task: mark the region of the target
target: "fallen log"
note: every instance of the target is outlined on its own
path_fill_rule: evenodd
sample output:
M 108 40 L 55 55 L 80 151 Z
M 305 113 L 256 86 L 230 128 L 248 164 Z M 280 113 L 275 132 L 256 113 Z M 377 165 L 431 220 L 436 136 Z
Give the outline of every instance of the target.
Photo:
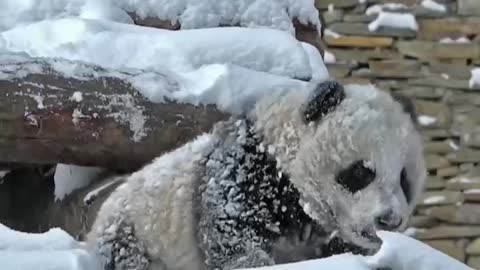
M 215 123 L 229 117 L 212 106 L 196 106 L 168 101 L 159 104 L 150 102 L 145 98 L 129 83 L 120 76 L 111 76 L 99 67 L 88 67 L 96 70 L 98 75 L 79 76 L 59 73 L 52 68 L 52 60 L 33 59 L 17 61 L 13 58 L 6 61 L 0 61 L 0 163 L 26 163 L 43 164 L 66 163 L 79 165 L 104 167 L 113 169 L 132 170 L 136 169 L 160 154 L 173 149 L 201 134 L 210 130 Z M 61 62 L 74 68 L 79 64 Z

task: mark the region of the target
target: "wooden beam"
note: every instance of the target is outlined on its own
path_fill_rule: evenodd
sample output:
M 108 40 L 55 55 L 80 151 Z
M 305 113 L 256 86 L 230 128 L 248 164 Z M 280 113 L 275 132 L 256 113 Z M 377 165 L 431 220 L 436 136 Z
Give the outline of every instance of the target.
M 28 68 L 22 69 L 22 65 L 31 65 L 32 61 L 15 63 L 17 76 L 1 76 L 12 73 L 12 60 L 5 64 L 0 62 L 0 162 L 11 162 L 44 164 L 67 163 L 88 166 L 97 166 L 115 169 L 132 170 L 138 168 L 160 154 L 173 149 L 201 134 L 209 131 L 216 122 L 226 119 L 228 115 L 220 112 L 212 106 L 197 106 L 167 102 L 159 104 L 149 102 L 129 83 L 116 77 L 103 76 L 99 77 L 92 76 L 87 80 L 63 75 L 53 70 L 50 62 L 34 59 L 36 69 Z M 31 70 L 29 74 L 21 74 L 18 70 Z

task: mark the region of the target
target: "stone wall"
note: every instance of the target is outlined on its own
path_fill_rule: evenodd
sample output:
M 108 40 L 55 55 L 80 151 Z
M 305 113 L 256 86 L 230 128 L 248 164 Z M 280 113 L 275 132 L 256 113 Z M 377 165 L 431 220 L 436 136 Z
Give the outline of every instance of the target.
M 420 118 L 421 129 L 425 145 L 425 155 L 429 174 L 425 193 L 416 211 L 410 226 L 414 228 L 414 236 L 432 246 L 480 270 L 480 91 L 469 88 L 470 69 L 480 65 L 480 0 L 436 0 L 437 3 L 444 4 L 446 12 L 434 11 L 420 5 L 421 0 L 316 0 L 317 7 L 320 11 L 325 30 L 324 36 L 327 58 L 329 52 L 335 56 L 336 62 L 328 65 L 329 72 L 342 82 L 373 83 L 383 90 L 401 93 L 414 98 Z M 418 31 L 390 28 L 381 28 L 374 32 L 368 31 L 368 24 L 374 20 L 377 15 L 366 16 L 365 10 L 373 5 L 388 2 L 406 4 L 406 8 L 392 11 L 403 13 L 407 12 L 415 16 L 418 26 Z M 457 39 L 463 37 L 465 43 L 440 41 L 446 38 Z

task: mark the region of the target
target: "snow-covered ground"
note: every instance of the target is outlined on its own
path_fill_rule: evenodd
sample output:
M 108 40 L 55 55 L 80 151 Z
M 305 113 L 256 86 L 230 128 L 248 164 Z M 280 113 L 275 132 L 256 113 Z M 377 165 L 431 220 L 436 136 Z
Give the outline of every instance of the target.
M 293 17 L 303 23 L 315 25 L 320 31 L 318 11 L 314 7 L 314 0 L 148 0 L 2 0 L 0 11 L 0 60 L 2 64 L 1 79 L 25 76 L 28 72 L 43 72 L 35 59 L 41 58 L 55 70 L 66 76 L 85 79 L 89 76 L 113 76 L 129 81 L 153 102 L 161 102 L 167 97 L 183 102 L 216 104 L 222 109 L 232 112 L 241 112 L 262 95 L 277 91 L 308 88 L 316 82 L 328 79 L 328 73 L 319 53 L 311 45 L 297 41 L 293 36 Z M 43 270 L 98 270 L 97 260 L 82 245 L 60 229 L 53 229 L 43 234 L 27 234 L 14 231 L 0 224 L 0 270 L 30 269 Z M 307 269 L 330 270 L 360 270 L 389 266 L 396 270 L 417 269 L 447 269 L 462 270 L 470 268 L 417 241 L 397 233 L 380 232 L 380 236 L 384 241 L 381 251 L 373 257 L 363 257 L 346 254 L 323 259 L 266 268 L 281 270 Z M 57 198 L 61 198 L 72 190 L 89 182 L 98 171 L 80 168 L 75 176 L 81 178 L 76 185 L 69 185 L 71 167 L 59 165 L 55 176 Z M 135 26 L 128 13 L 134 13 L 142 18 L 153 17 L 169 21 L 179 21 L 183 30 L 178 32 Z M 386 26 L 416 29 L 416 23 L 407 16 L 386 17 L 385 11 L 378 11 L 379 16 L 372 28 Z M 223 25 L 240 25 L 248 28 L 229 27 L 202 29 Z M 82 103 L 82 93 L 77 93 L 71 99 Z M 335 56 L 327 53 L 327 62 L 335 62 Z M 93 69 L 90 64 L 102 67 L 101 71 Z M 41 97 L 33 97 L 41 107 Z
M 43 234 L 29 234 L 14 231 L 0 224 L 0 261 L 2 270 L 100 270 L 98 262 L 85 248 L 84 244 L 76 241 L 66 233 L 59 229 L 53 229 Z M 346 254 L 334 256 L 328 258 L 256 269 L 271 270 L 368 270 L 384 267 L 389 267 L 395 270 L 408 270 L 412 269 L 423 270 L 473 270 L 452 258 L 418 241 L 399 233 L 387 232 L 377 232 L 384 242 L 381 249 L 375 256 L 367 257 Z

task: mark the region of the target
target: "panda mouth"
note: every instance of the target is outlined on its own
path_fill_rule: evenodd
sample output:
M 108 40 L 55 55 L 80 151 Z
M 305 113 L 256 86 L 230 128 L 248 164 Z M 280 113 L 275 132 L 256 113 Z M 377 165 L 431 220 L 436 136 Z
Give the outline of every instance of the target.
M 333 236 L 322 249 L 322 253 L 325 256 L 329 256 L 346 253 L 351 253 L 357 255 L 370 256 L 378 252 L 381 246 L 382 242 L 380 238 L 376 234 L 374 228 L 370 229 L 365 229 L 360 232 L 354 232 L 354 239 L 348 240 L 344 237 L 337 235 Z

